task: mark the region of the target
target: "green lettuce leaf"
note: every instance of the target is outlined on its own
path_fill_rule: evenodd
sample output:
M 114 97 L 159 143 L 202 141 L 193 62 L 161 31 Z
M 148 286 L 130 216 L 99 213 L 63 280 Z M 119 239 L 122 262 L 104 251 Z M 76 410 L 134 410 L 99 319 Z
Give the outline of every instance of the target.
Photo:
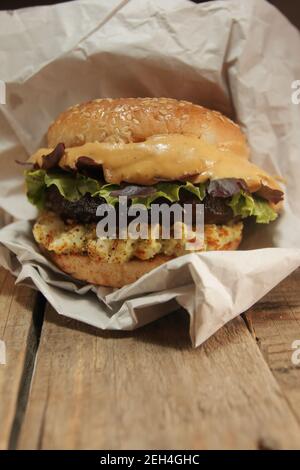
M 59 171 L 47 171 L 40 169 L 38 170 L 30 170 L 26 172 L 26 182 L 28 199 L 35 205 L 42 209 L 45 199 L 45 190 L 52 185 L 56 186 L 62 196 L 69 201 L 78 201 L 84 194 L 89 193 L 94 197 L 99 196 L 105 199 L 108 204 L 115 205 L 118 201 L 118 197 L 111 195 L 112 191 L 116 190 L 121 186 L 114 184 L 102 184 L 97 180 L 83 175 L 79 173 L 75 175 L 70 173 Z M 203 200 L 205 193 L 205 184 L 195 185 L 189 182 L 183 183 L 168 183 L 159 183 L 155 185 L 156 192 L 150 196 L 132 198 L 132 203 L 139 203 L 145 205 L 148 209 L 150 204 L 158 198 L 164 198 L 172 202 L 178 201 L 180 196 L 179 193 L 183 189 L 193 194 L 201 200 Z
M 73 174 L 61 171 L 46 171 L 42 169 L 30 170 L 26 172 L 26 178 L 27 194 L 29 201 L 40 209 L 44 207 L 46 193 L 46 189 L 52 185 L 55 185 L 62 196 L 69 201 L 76 201 L 89 192 L 93 197 L 99 196 L 105 199 L 108 204 L 115 205 L 118 201 L 118 197 L 111 195 L 111 192 L 120 188 L 120 186 L 115 184 L 102 184 L 97 180 L 83 175 L 79 173 Z M 234 195 L 228 203 L 235 215 L 244 218 L 255 215 L 257 223 L 268 223 L 276 219 L 277 215 L 268 202 L 261 198 L 255 197 L 243 191 Z M 203 183 L 195 185 L 189 182 L 184 183 L 176 182 L 163 182 L 155 184 L 156 192 L 150 195 L 142 197 L 132 197 L 132 204 L 142 204 L 149 208 L 152 202 L 159 198 L 163 198 L 171 202 L 175 202 L 179 200 L 181 191 L 187 191 L 193 194 L 201 201 L 204 199 L 206 191 L 206 184 Z
M 41 169 L 37 170 L 30 170 L 26 172 L 27 197 L 33 204 L 42 208 L 45 200 L 45 190 L 52 185 L 56 186 L 62 196 L 69 201 L 77 201 L 86 193 L 94 194 L 100 190 L 101 184 L 96 180 L 77 173 L 75 176 L 66 172 L 54 171 L 45 172 L 47 171 Z
M 26 177 L 26 181 L 27 195 L 29 201 L 40 209 L 43 207 L 45 199 L 45 188 L 46 190 L 45 181 L 45 171 L 40 169 L 41 170 L 30 170 L 25 173 Z
M 92 193 L 91 192 L 92 196 L 99 196 L 105 199 L 107 204 L 111 204 L 113 207 L 118 201 L 118 196 L 113 196 L 112 197 L 111 192 L 118 189 L 120 185 L 114 184 L 103 184 L 105 185 L 100 186 L 100 187 L 96 192 Z
M 87 193 L 93 194 L 99 191 L 102 185 L 96 180 L 92 178 L 87 177 L 78 173 L 75 176 L 67 173 L 53 172 L 50 173 L 45 173 L 45 179 L 44 179 L 46 187 L 53 185 L 57 187 L 61 195 L 66 199 L 71 201 L 75 201 L 79 199 Z
M 256 217 L 256 223 L 268 223 L 275 220 L 277 218 L 277 214 L 274 209 L 270 206 L 269 202 L 260 198 L 253 196 L 243 191 L 234 195 L 231 200 L 228 204 L 232 209 L 235 216 L 240 216 L 244 218 L 251 216 Z
M 204 184 L 195 185 L 189 182 L 183 183 L 175 183 L 164 182 L 155 184 L 156 192 L 152 195 L 144 197 L 138 197 L 132 198 L 132 204 L 142 204 L 149 208 L 152 202 L 159 198 L 164 198 L 172 202 L 179 201 L 180 197 L 180 191 L 183 189 L 195 195 L 201 202 L 205 196 L 205 191 L 206 185 Z

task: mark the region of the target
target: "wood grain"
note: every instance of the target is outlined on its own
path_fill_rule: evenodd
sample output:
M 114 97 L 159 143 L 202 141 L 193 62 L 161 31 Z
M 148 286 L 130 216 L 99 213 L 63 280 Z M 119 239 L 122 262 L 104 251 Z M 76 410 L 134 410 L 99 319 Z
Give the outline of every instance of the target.
M 283 394 L 267 365 L 255 341 L 241 318 L 236 319 L 223 328 L 200 348 L 192 349 L 189 343 L 187 317 L 183 312 L 175 313 L 132 333 L 118 332 L 102 332 L 59 316 L 49 306 L 46 314 L 30 397 L 18 444 L 20 449 L 206 449 L 300 448 L 300 427 Z
M 285 394 L 292 408 L 300 423 L 300 365 L 293 364 L 292 359 L 293 352 L 292 345 L 295 340 L 300 340 L 300 269 L 299 269 L 281 283 L 251 309 L 247 312 L 246 316 L 250 329 L 260 348 L 271 370 Z
M 12 436 L 13 428 L 13 424 L 18 419 L 17 412 L 18 404 L 22 409 L 21 398 L 19 394 L 24 371 L 28 357 L 29 350 L 32 345 L 32 313 L 37 293 L 27 287 L 15 286 L 15 278 L 4 269 L 0 267 L 0 339 L 5 342 L 6 350 L 6 365 L 0 365 L 0 421 L 1 425 L 0 430 L 0 449 L 5 449 L 9 447 L 9 443 Z

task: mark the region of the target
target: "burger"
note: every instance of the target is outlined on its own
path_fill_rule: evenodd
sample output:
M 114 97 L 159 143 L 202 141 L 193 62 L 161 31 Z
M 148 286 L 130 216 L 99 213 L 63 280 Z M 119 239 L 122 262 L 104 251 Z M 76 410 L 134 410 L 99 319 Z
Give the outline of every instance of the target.
M 104 204 L 110 204 L 118 210 L 119 196 L 126 196 L 130 204 L 139 203 L 149 212 L 152 205 L 166 203 L 190 204 L 196 209 L 200 203 L 204 209 L 204 243 L 200 250 L 235 250 L 242 240 L 243 224 L 246 219 L 251 219 L 260 224 L 268 224 L 276 219 L 282 205 L 283 192 L 277 180 L 249 161 L 249 149 L 245 138 L 238 125 L 220 113 L 189 102 L 166 98 L 121 98 L 117 99 L 99 99 L 71 107 L 60 115 L 51 125 L 47 134 L 48 147 L 39 149 L 29 160 L 30 167 L 25 173 L 28 200 L 39 208 L 39 215 L 33 227 L 33 235 L 40 248 L 61 270 L 79 280 L 103 286 L 120 287 L 135 281 L 147 272 L 169 260 L 187 253 L 184 239 L 169 238 L 127 239 L 98 237 L 96 228 L 99 221 L 97 209 Z

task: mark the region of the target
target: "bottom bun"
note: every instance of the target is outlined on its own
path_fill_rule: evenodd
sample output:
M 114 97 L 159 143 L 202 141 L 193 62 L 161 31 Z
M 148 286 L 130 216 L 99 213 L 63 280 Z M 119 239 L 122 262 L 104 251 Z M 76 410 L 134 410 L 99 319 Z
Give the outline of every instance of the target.
M 148 272 L 168 261 L 175 258 L 162 255 L 157 255 L 153 258 L 149 260 L 138 260 L 136 259 L 121 263 L 101 262 L 92 258 L 87 255 L 75 254 L 57 254 L 49 251 L 42 247 L 42 251 L 64 272 L 79 280 L 94 284 L 103 286 L 119 288 L 134 282 Z M 241 240 L 240 238 L 228 243 L 223 248 L 223 250 L 233 250 L 237 249 Z
M 157 256 L 150 260 L 143 261 L 139 260 L 132 260 L 122 263 L 116 263 L 100 262 L 85 255 L 73 254 L 58 255 L 54 253 L 47 253 L 53 261 L 61 270 L 75 278 L 90 283 L 98 285 L 118 288 L 134 282 L 148 272 L 172 258 L 165 256 Z

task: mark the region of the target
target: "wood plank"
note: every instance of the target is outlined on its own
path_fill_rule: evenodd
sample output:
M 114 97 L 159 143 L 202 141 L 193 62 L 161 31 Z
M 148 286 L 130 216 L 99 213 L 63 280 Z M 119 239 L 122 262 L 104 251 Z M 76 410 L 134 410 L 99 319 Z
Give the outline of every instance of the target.
M 271 370 L 288 400 L 292 408 L 300 423 L 300 365 L 292 364 L 292 355 L 294 351 L 291 346 L 295 340 L 300 340 L 300 268 L 283 281 L 257 304 L 247 312 L 246 317 L 253 335 L 255 338 Z
M 25 449 L 213 449 L 300 448 L 300 428 L 260 351 L 242 319 L 238 318 L 223 328 L 200 348 L 192 350 L 188 336 L 188 320 L 184 312 L 180 311 L 133 332 L 102 332 L 59 316 L 48 306 L 46 314 L 31 392 L 17 448 Z
M 26 386 L 26 377 L 24 374 L 24 368 L 27 367 L 27 373 L 30 369 L 30 365 L 33 364 L 34 356 L 28 357 L 28 352 L 34 354 L 33 346 L 34 342 L 34 333 L 32 319 L 32 313 L 37 293 L 27 287 L 15 286 L 15 278 L 7 271 L 0 267 L 0 339 L 5 342 L 6 350 L 6 365 L 0 365 L 0 421 L 1 425 L 0 440 L 0 449 L 8 449 L 10 440 L 14 438 L 13 424 L 18 425 L 18 420 L 21 416 L 17 414 L 17 409 L 20 405 L 19 413 L 23 405 L 20 390 L 21 384 Z

